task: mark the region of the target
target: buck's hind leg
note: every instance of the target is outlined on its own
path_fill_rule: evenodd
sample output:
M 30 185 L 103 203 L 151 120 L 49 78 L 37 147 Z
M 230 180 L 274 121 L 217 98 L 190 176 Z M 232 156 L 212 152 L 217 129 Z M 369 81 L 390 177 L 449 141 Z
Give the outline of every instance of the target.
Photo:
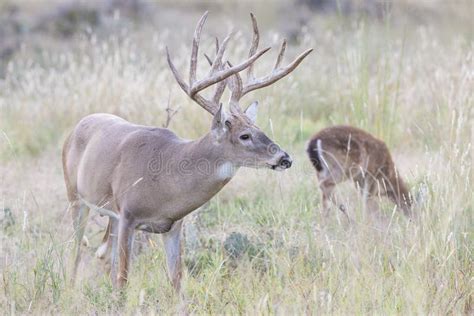
M 85 228 L 87 223 L 89 212 L 89 208 L 84 204 L 77 200 L 71 203 L 71 208 L 74 230 L 74 256 L 72 272 L 71 279 L 71 283 L 74 284 L 77 273 L 77 270 L 80 262 L 81 252 L 81 244 L 84 236 Z

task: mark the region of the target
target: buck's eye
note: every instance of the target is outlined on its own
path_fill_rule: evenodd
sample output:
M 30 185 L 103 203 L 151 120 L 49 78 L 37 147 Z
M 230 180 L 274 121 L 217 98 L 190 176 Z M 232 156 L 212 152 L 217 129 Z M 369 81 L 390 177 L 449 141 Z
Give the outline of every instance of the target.
M 244 134 L 239 137 L 241 140 L 249 140 L 250 139 L 250 135 L 248 134 Z

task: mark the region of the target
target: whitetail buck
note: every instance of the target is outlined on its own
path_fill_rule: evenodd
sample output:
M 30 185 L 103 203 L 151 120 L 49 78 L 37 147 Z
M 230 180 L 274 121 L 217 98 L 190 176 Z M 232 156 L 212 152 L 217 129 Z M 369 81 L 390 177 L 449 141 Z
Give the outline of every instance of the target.
M 330 208 L 329 201 L 335 204 L 334 191 L 336 185 L 346 180 L 352 180 L 364 197 L 374 202 L 373 198 L 379 195 L 386 196 L 401 209 L 409 217 L 411 213 L 411 200 L 406 186 L 396 169 L 389 151 L 385 143 L 360 129 L 348 126 L 334 126 L 322 130 L 313 136 L 307 148 L 309 158 L 316 170 L 322 195 L 323 208 L 327 214 Z M 342 204 L 338 207 L 345 213 L 345 208 Z
M 80 258 L 80 248 L 89 211 L 92 208 L 109 217 L 109 224 L 104 238 L 104 242 L 98 250 L 98 256 L 104 256 L 111 251 L 112 270 L 111 276 L 114 286 L 122 287 L 126 284 L 133 238 L 135 229 L 162 234 L 167 258 L 168 272 L 175 290 L 180 288 L 181 268 L 180 233 L 183 217 L 207 202 L 227 184 L 239 167 L 267 168 L 281 170 L 289 168 L 292 162 L 288 154 L 282 150 L 255 125 L 257 102 L 253 102 L 244 112 L 239 106 L 240 98 L 254 90 L 270 85 L 293 71 L 313 49 L 308 49 L 285 67 L 280 67 L 286 44 L 282 45 L 273 71 L 267 76 L 256 79 L 253 74 L 253 63 L 270 48 L 257 51 L 259 35 L 255 17 L 251 14 L 253 26 L 253 39 L 248 59 L 234 67 L 222 60 L 230 36 L 226 37 L 218 51 L 207 77 L 198 81 L 196 75 L 197 61 L 201 32 L 207 16 L 207 11 L 199 21 L 194 34 L 190 64 L 189 81 L 185 82 L 173 64 L 167 49 L 167 60 L 175 79 L 186 94 L 213 116 L 211 131 L 199 139 L 191 141 L 182 139 L 167 129 L 137 125 L 111 114 L 94 114 L 87 116 L 80 121 L 66 140 L 63 149 L 63 169 L 75 230 L 75 256 L 72 280 L 74 280 Z M 219 101 L 227 85 L 231 88 L 230 112 L 226 113 Z M 209 99 L 199 93 L 212 85 L 216 85 L 213 97 Z M 244 85 L 238 72 L 248 70 L 248 81 Z

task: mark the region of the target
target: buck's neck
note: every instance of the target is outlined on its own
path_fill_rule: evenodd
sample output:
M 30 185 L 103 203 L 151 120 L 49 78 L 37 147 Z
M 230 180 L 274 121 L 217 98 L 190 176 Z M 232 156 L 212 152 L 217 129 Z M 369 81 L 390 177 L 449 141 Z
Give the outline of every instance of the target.
M 190 167 L 199 175 L 204 177 L 206 182 L 208 181 L 217 185 L 225 185 L 235 174 L 238 169 L 237 165 L 233 163 L 229 155 L 223 146 L 217 142 L 212 134 L 209 133 L 204 136 L 196 140 L 190 142 L 186 144 L 186 155 L 190 162 Z

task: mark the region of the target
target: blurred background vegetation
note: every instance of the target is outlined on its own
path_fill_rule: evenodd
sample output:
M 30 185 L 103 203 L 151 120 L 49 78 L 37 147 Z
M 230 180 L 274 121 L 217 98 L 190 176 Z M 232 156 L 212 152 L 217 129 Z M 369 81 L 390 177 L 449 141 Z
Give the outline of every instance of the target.
M 63 1 L 0 1 L 0 310 L 15 313 L 114 313 L 121 312 L 170 313 L 178 302 L 166 278 L 163 253 L 156 237 L 139 235 L 125 310 L 120 308 L 99 260 L 93 258 L 106 222 L 94 214 L 86 232 L 90 242 L 85 251 L 77 290 L 67 286 L 67 270 L 72 234 L 60 161 L 62 141 L 81 117 L 94 112 L 110 112 L 140 124 L 163 126 L 168 103 L 178 111 L 169 127 L 181 137 L 197 138 L 209 130 L 210 116 L 186 97 L 175 82 L 166 64 L 165 49 L 168 45 L 179 70 L 187 69 L 194 25 L 205 10 L 211 11 L 202 38 L 198 75 L 209 70 L 202 53 L 213 53 L 214 37 L 237 31 L 228 49 L 230 61 L 246 57 L 251 37 L 250 11 L 258 16 L 262 47 L 270 45 L 274 48 L 256 64 L 257 75 L 263 75 L 272 67 L 279 43 L 285 37 L 289 40 L 286 62 L 308 47 L 316 49 L 297 70 L 277 84 L 245 97 L 244 104 L 257 99 L 261 102 L 258 125 L 292 155 L 296 164 L 286 173 L 244 169 L 210 202 L 186 220 L 185 258 L 187 275 L 185 285 L 190 311 L 195 313 L 462 314 L 473 314 L 473 256 L 474 198 L 472 193 L 474 152 L 474 76 L 474 1 L 406 0 L 391 1 L 361 0 L 148 1 L 141 0 Z M 347 186 L 338 193 L 356 221 L 349 227 L 335 210 L 328 220 L 319 215 L 320 201 L 313 169 L 304 153 L 306 140 L 321 128 L 336 124 L 350 124 L 365 129 L 386 141 L 400 170 L 417 199 L 416 211 L 421 219 L 414 224 L 394 211 L 392 206 L 381 201 L 382 224 L 369 221 L 354 190 Z
M 391 145 L 399 134 L 400 106 L 413 107 L 416 113 L 425 102 L 429 107 L 437 105 L 427 100 L 404 100 L 400 90 L 407 76 L 433 75 L 433 63 L 445 62 L 455 67 L 456 58 L 441 61 L 443 50 L 460 48 L 464 51 L 471 48 L 473 36 L 472 1 L 442 1 L 310 0 L 278 1 L 164 1 L 120 0 L 86 1 L 13 1 L 1 0 L 0 6 L 0 104 L 3 114 L 0 121 L 11 137 L 19 139 L 0 152 L 1 159 L 13 152 L 36 154 L 63 136 L 59 131 L 63 131 L 86 112 L 107 110 L 121 114 L 120 99 L 125 98 L 123 90 L 117 86 L 129 79 L 121 76 L 139 69 L 146 70 L 133 80 L 129 96 L 132 107 L 147 109 L 157 116 L 153 108 L 161 111 L 171 92 L 174 103 L 182 103 L 182 94 L 172 85 L 160 84 L 161 77 L 171 78 L 164 60 L 164 46 L 170 46 L 175 55 L 187 59 L 194 24 L 205 9 L 211 11 L 203 45 L 205 51 L 212 50 L 212 37 L 225 35 L 229 30 L 237 30 L 238 45 L 234 43 L 233 55 L 235 59 L 244 57 L 250 34 L 248 12 L 252 11 L 257 15 L 263 37 L 263 45 L 274 45 L 283 37 L 289 39 L 290 53 L 296 54 L 297 49 L 312 46 L 316 49 L 304 67 L 306 72 L 298 82 L 303 93 L 286 94 L 282 96 L 289 105 L 285 113 L 297 115 L 302 111 L 312 122 L 322 122 L 353 123 L 382 137 Z M 79 95 L 86 89 L 96 89 L 95 84 L 91 77 L 102 75 L 108 65 L 114 69 L 106 90 L 112 100 L 105 100 L 96 95 L 95 101 L 108 102 L 95 105 L 88 91 L 86 104 L 75 106 L 74 98 L 84 101 Z M 31 98 L 19 101 L 19 106 L 13 106 L 17 88 L 52 99 L 41 106 Z M 431 126 L 429 137 L 447 131 Z M 54 92 L 45 81 L 35 86 L 34 80 L 42 81 L 47 79 L 54 81 Z M 20 133 L 12 125 L 21 120 L 26 120 Z M 283 81 L 275 87 L 286 89 L 291 85 Z M 314 132 L 299 128 L 303 138 Z M 424 63 L 412 62 L 417 53 Z M 430 53 L 429 59 L 421 55 L 420 49 Z M 425 88 L 436 89 L 433 83 L 425 83 Z M 439 109 L 439 118 L 445 117 L 445 109 Z M 127 114 L 141 113 L 129 108 Z M 25 112 L 29 115 L 38 114 L 30 119 L 24 116 Z M 415 114 L 405 119 L 419 119 Z M 144 123 L 158 123 L 148 118 Z M 60 122 L 50 123 L 54 116 Z M 65 118 L 62 111 L 72 114 Z M 86 88 L 84 80 L 92 83 Z

